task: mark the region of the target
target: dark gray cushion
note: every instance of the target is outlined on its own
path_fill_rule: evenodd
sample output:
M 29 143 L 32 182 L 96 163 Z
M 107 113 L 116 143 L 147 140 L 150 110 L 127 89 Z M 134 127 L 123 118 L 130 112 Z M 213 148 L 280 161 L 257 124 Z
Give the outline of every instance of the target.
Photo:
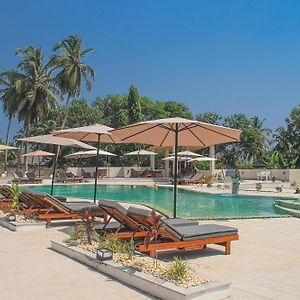
M 72 211 L 70 212 L 76 213 L 80 213 L 88 211 L 95 212 L 103 212 L 103 211 L 100 207 L 95 204 L 90 204 L 92 203 L 86 204 L 88 203 L 76 204 L 71 204 L 65 203 L 66 207 Z
M 178 226 L 186 226 L 195 225 L 199 225 L 198 221 L 186 220 L 187 219 L 177 218 L 162 218 L 161 221 L 166 224 L 169 225 L 177 227 Z
M 152 211 L 148 209 L 144 209 L 136 207 L 130 206 L 127 211 L 127 215 L 138 215 L 147 217 L 151 217 L 152 215 Z
M 121 205 L 118 202 L 111 200 L 102 199 L 98 201 L 99 206 L 101 207 L 101 205 L 106 206 L 112 208 L 114 208 L 121 212 L 121 213 L 125 215 L 127 214 L 127 210 Z
M 203 239 L 215 237 L 233 235 L 237 234 L 238 230 L 236 228 L 227 226 L 211 224 L 199 225 L 181 226 L 177 226 L 167 225 L 166 223 L 165 229 L 170 233 L 180 240 L 184 241 L 193 240 Z

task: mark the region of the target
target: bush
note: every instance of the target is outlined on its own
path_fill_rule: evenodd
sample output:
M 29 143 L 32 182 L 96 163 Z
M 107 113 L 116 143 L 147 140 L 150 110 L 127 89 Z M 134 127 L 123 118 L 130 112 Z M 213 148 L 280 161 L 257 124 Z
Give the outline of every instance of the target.
M 275 188 L 278 193 L 281 192 L 282 192 L 282 186 L 276 186 L 276 188 Z

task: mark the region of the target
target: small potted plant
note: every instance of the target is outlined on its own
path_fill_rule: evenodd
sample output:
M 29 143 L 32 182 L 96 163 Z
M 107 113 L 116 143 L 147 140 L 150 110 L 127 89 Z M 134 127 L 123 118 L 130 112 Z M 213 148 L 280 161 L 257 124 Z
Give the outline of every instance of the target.
M 275 188 L 278 193 L 282 192 L 283 188 L 283 186 L 276 186 L 276 188 Z
M 276 180 L 275 176 L 272 176 L 271 181 L 274 183 Z
M 261 192 L 262 188 L 262 183 L 256 183 L 256 190 L 257 192 Z
M 12 200 L 12 209 L 11 213 L 7 215 L 7 220 L 11 222 L 16 221 L 16 216 L 19 211 L 20 207 L 20 203 L 19 199 L 20 193 L 20 188 L 18 184 L 14 184 L 11 186 Z

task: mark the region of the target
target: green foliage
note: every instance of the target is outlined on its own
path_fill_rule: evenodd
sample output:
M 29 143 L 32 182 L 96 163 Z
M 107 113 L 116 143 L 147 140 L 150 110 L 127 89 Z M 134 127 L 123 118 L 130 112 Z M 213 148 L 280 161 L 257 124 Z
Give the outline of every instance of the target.
M 79 241 L 83 243 L 87 243 L 87 240 L 85 227 L 83 223 L 82 222 L 75 224 L 74 230 L 70 235 L 66 242 L 77 242 Z
M 106 249 L 110 250 L 114 253 L 119 254 L 123 253 L 128 255 L 130 259 L 132 258 L 134 251 L 135 246 L 132 238 L 130 242 L 126 241 L 123 241 L 117 238 L 115 235 L 111 234 L 100 235 L 95 232 L 94 231 L 93 237 L 98 244 L 98 249 Z
M 196 115 L 195 119 L 199 121 L 212 124 L 221 125 L 222 116 L 216 113 L 210 112 L 206 113 Z
M 136 123 L 142 121 L 142 115 L 140 102 L 139 95 L 137 88 L 133 85 L 131 85 L 129 89 L 128 100 L 128 111 L 129 121 L 132 125 L 132 123 Z
M 179 117 L 189 119 L 193 119 L 192 115 L 189 109 L 185 104 L 176 102 L 174 101 L 168 101 L 164 103 L 164 110 L 168 113 L 168 117 L 172 118 L 173 117 Z
M 276 186 L 275 188 L 278 193 L 282 192 L 283 188 L 282 186 Z
M 15 213 L 17 213 L 19 211 L 20 207 L 20 197 L 21 189 L 19 185 L 17 184 L 12 184 L 11 188 L 12 198 L 12 208 Z
M 187 263 L 187 262 L 182 261 L 179 257 L 174 257 L 174 261 L 173 262 L 170 266 L 168 272 L 168 274 L 170 277 L 180 281 L 181 280 L 184 278 L 190 269 L 190 268 Z

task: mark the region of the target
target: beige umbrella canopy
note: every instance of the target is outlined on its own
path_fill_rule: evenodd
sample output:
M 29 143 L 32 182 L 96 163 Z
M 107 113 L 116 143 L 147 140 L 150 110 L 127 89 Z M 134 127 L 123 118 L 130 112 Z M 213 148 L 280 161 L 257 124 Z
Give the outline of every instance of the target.
M 241 131 L 225 127 L 182 118 L 167 118 L 137 123 L 118 129 L 111 131 L 123 141 L 121 142 L 131 142 L 148 144 L 158 146 L 175 146 L 175 161 L 174 165 L 175 169 L 174 184 L 174 199 L 173 216 L 176 217 L 177 180 L 177 168 L 178 146 L 197 146 L 205 148 L 213 145 L 234 142 L 239 142 Z
M 51 134 L 47 134 L 49 135 L 44 135 L 29 137 L 17 139 L 20 141 L 23 141 L 33 143 L 49 144 L 53 145 L 66 146 L 77 148 L 89 149 L 92 150 L 97 148 L 74 139 L 65 138 L 54 136 Z
M 92 150 L 90 151 L 81 151 L 70 154 L 65 156 L 66 158 L 70 158 L 75 159 L 86 157 L 84 158 L 92 157 L 96 157 L 97 155 L 97 150 Z M 116 156 L 116 154 L 110 153 L 110 152 L 99 149 L 99 155 L 105 155 L 112 156 Z
M 93 125 L 75 128 L 67 129 L 53 132 L 53 135 L 66 138 L 72 138 L 81 141 L 97 142 L 96 166 L 95 186 L 94 189 L 94 202 L 96 202 L 97 194 L 98 166 L 99 168 L 99 158 L 100 142 L 113 143 L 122 142 L 118 138 L 113 135 L 109 132 L 114 129 L 113 128 L 100 124 L 95 124 Z
M 169 118 L 167 119 L 161 119 L 137 123 L 118 129 L 112 131 L 112 133 L 119 137 L 122 142 L 129 142 L 142 143 L 160 146 L 175 146 L 175 137 L 178 136 L 178 146 L 193 146 L 208 147 L 212 145 L 239 141 L 241 131 L 221 126 L 206 123 L 194 120 L 190 120 L 181 118 Z
M 181 156 L 194 157 L 200 157 L 201 155 L 197 153 L 187 150 L 179 152 L 178 151 L 177 155 Z M 175 155 L 176 154 L 171 154 L 171 155 Z
M 201 161 L 214 161 L 218 160 L 216 158 L 208 157 L 200 156 L 202 157 L 199 157 L 188 160 L 188 162 Z
M 39 178 L 40 176 L 40 162 L 41 164 L 40 158 L 43 157 L 48 157 L 55 156 L 55 154 L 53 153 L 48 152 L 40 150 L 35 151 L 31 152 L 21 155 L 21 157 L 38 157 L 38 168 Z
M 191 159 L 190 157 L 184 156 L 179 156 L 178 159 L 180 161 L 187 161 Z M 170 157 L 166 157 L 161 160 L 165 161 L 173 161 L 175 160 L 175 156 L 168 156 Z
M 75 128 L 67 129 L 56 131 L 53 132 L 53 135 L 59 137 L 75 139 L 76 140 L 86 142 L 98 142 L 99 135 L 100 137 L 100 142 L 112 143 L 116 143 L 121 141 L 117 137 L 111 134 L 110 131 L 114 129 L 113 128 L 100 124 L 95 124 L 93 125 Z
M 31 152 L 21 155 L 23 157 L 38 157 L 51 156 L 55 156 L 55 154 L 53 153 L 48 152 L 40 150 L 35 151 Z

